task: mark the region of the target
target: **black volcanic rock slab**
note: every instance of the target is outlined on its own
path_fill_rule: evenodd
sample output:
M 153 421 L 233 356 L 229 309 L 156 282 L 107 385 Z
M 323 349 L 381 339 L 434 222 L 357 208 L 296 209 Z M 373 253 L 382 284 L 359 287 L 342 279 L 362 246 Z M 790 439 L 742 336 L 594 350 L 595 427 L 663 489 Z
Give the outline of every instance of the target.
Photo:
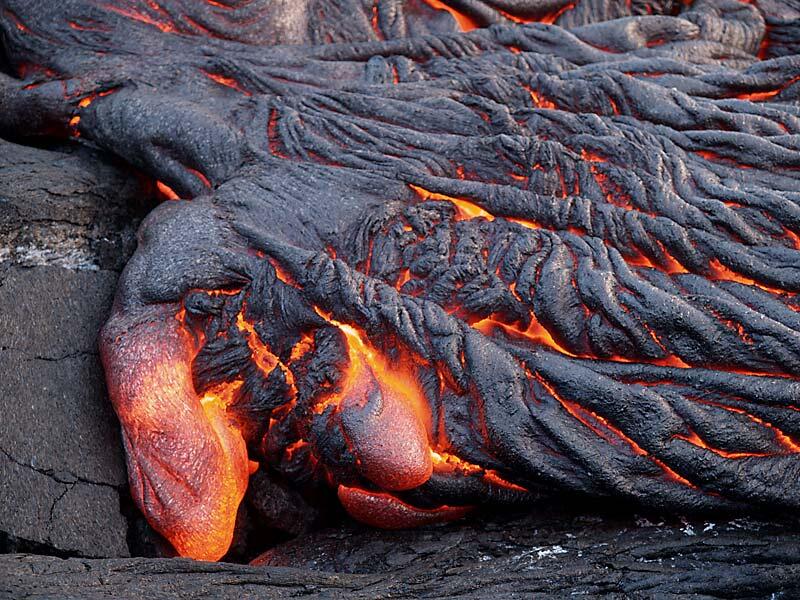
M 128 556 L 128 522 L 121 510 L 121 496 L 126 496 L 126 478 L 118 424 L 108 402 L 97 347 L 97 333 L 111 305 L 119 270 L 135 246 L 134 232 L 146 194 L 135 178 L 88 152 L 39 150 L 0 140 L 0 373 L 0 548 L 32 548 L 55 553 L 88 556 Z
M 543 508 L 539 514 L 402 532 L 391 532 L 351 528 L 321 531 L 270 551 L 271 567 L 196 562 L 184 559 L 63 559 L 19 554 L 0 556 L 0 597 L 81 599 L 141 597 L 239 599 L 304 597 L 361 599 L 388 598 L 546 598 L 574 596 L 598 598 L 794 598 L 800 591 L 800 549 L 796 543 L 797 525 L 778 525 L 743 519 L 731 521 L 661 521 L 554 511 Z

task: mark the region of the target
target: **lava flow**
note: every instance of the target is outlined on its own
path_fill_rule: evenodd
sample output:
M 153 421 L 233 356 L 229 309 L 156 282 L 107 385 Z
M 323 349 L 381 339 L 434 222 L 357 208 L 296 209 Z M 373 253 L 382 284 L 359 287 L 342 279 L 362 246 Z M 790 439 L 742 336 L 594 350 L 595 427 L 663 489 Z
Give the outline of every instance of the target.
M 336 494 L 351 516 L 375 526 L 396 527 L 456 518 L 473 505 L 518 501 L 549 490 L 632 502 L 660 510 L 799 509 L 800 265 L 798 66 L 800 31 L 788 2 L 571 0 L 393 0 L 314 2 L 143 0 L 43 2 L 0 0 L 0 130 L 23 143 L 84 146 L 75 158 L 136 170 L 163 201 L 141 222 L 137 248 L 119 279 L 119 291 L 101 341 L 109 393 L 120 420 L 133 498 L 148 520 L 182 555 L 216 559 L 228 551 L 244 490 L 263 501 L 255 481 L 273 478 L 309 502 Z M 252 457 L 260 471 L 249 480 Z
M 316 408 L 319 414 L 334 404 L 346 436 L 358 461 L 358 469 L 364 477 L 385 490 L 405 490 L 419 486 L 429 478 L 433 469 L 429 448 L 430 412 L 423 392 L 419 387 L 413 369 L 403 366 L 390 366 L 379 352 L 366 344 L 356 329 L 351 326 L 331 320 L 346 337 L 349 356 L 349 364 L 337 392 L 324 399 Z
M 211 391 L 200 400 L 194 390 L 190 365 L 198 347 L 179 318 L 170 317 L 169 313 L 136 329 L 136 335 L 127 335 L 123 344 L 107 345 L 101 357 L 109 375 L 108 384 L 115 408 L 123 427 L 132 494 L 152 526 L 169 541 L 181 555 L 206 560 L 217 560 L 225 554 L 231 543 L 237 511 L 246 488 L 250 468 L 243 438 L 226 412 L 232 396 L 230 388 Z M 107 328 L 103 335 L 116 337 L 115 331 Z

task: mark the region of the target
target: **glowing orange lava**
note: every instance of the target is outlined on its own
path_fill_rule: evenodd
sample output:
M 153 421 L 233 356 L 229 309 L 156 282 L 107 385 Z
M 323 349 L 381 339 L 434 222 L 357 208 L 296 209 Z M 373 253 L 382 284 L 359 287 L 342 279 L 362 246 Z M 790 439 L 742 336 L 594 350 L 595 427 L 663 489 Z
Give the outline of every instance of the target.
M 111 398 L 120 420 L 127 449 L 128 472 L 133 497 L 151 525 L 169 541 L 181 555 L 206 560 L 217 560 L 224 555 L 231 543 L 237 511 L 247 485 L 250 469 L 244 439 L 226 411 L 241 381 L 211 389 L 199 399 L 192 382 L 191 365 L 199 344 L 183 325 L 179 312 L 175 317 L 152 321 L 128 331 L 122 342 L 104 350 L 103 357 Z
M 424 0 L 424 2 L 433 8 L 440 10 L 444 10 L 450 13 L 454 18 L 462 31 L 466 32 L 481 27 L 478 23 L 469 16 L 459 12 L 459 11 L 440 0 Z
M 316 414 L 323 414 L 331 405 L 341 422 L 346 435 L 358 460 L 358 468 L 365 477 L 386 490 L 410 489 L 422 484 L 430 477 L 433 467 L 429 449 L 429 433 L 431 429 L 431 415 L 429 406 L 411 361 L 398 360 L 390 364 L 380 352 L 369 344 L 358 330 L 351 326 L 332 319 L 317 311 L 344 334 L 347 343 L 349 363 L 337 390 L 321 400 L 315 408 Z
M 156 187 L 161 196 L 169 200 L 178 200 L 179 198 L 178 194 L 167 185 L 160 181 L 156 181 Z
M 488 484 L 499 487 L 519 492 L 527 492 L 528 490 L 523 487 L 506 480 L 495 471 L 490 469 L 485 469 L 479 466 L 464 460 L 452 454 L 442 451 L 438 451 L 431 450 L 434 472 L 440 473 L 447 472 L 459 472 L 465 474 L 473 474 L 480 475 Z
M 227 77 L 220 74 L 214 73 L 208 71 L 202 70 L 203 74 L 210 79 L 221 85 L 237 91 L 247 96 L 251 96 L 253 94 L 242 87 L 240 83 L 235 79 L 231 77 Z

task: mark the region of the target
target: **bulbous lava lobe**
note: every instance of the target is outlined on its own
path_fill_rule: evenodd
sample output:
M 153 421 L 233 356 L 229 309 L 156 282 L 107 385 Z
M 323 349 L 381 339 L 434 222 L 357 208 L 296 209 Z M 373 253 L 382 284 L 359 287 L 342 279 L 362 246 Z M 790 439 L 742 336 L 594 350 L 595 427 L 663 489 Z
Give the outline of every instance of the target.
M 218 560 L 226 553 L 231 543 L 237 511 L 247 486 L 248 462 L 244 440 L 226 416 L 225 407 L 216 398 L 208 397 L 201 403 L 193 387 L 190 368 L 193 351 L 192 339 L 175 316 L 175 306 L 148 308 L 136 325 L 124 331 L 115 329 L 113 319 L 103 330 L 101 348 L 110 396 L 120 420 L 132 495 L 152 526 L 172 543 L 180 555 L 205 560 Z
M 443 506 L 431 509 L 424 509 L 412 506 L 388 494 L 379 492 L 373 492 L 357 488 L 340 485 L 337 492 L 341 503 L 352 517 L 368 525 L 388 529 L 401 529 L 456 520 L 466 515 L 473 508 L 468 506 L 455 507 Z
M 362 475 L 384 490 L 406 490 L 419 486 L 429 479 L 433 469 L 427 431 L 420 409 L 414 406 L 415 399 L 410 392 L 417 387 L 409 382 L 405 389 L 389 374 L 376 375 L 366 360 L 366 355 L 353 351 L 351 346 L 351 363 L 343 399 L 339 408 L 343 429 L 358 460 L 358 469 Z

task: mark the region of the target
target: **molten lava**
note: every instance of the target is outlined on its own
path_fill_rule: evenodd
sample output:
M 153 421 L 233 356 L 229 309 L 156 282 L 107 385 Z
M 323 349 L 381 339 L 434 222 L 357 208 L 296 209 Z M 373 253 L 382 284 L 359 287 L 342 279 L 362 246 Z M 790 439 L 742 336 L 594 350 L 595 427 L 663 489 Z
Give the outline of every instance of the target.
M 217 560 L 225 554 L 231 543 L 237 511 L 247 485 L 250 468 L 243 438 L 226 411 L 236 384 L 210 391 L 202 399 L 198 398 L 192 382 L 191 364 L 198 347 L 180 319 L 166 314 L 162 320 L 149 322 L 124 342 L 103 352 L 103 362 L 109 374 L 108 383 L 116 411 L 123 426 L 128 468 L 133 496 L 153 527 L 171 543 L 181 555 L 206 560 Z
M 315 409 L 320 414 L 331 405 L 335 406 L 335 412 L 358 460 L 358 469 L 364 477 L 385 490 L 404 490 L 419 486 L 430 477 L 433 467 L 429 449 L 430 413 L 424 394 L 417 383 L 418 379 L 410 365 L 390 366 L 380 353 L 366 343 L 356 329 L 348 325 L 331 320 L 342 332 L 347 340 L 349 363 L 337 392 L 327 397 Z

